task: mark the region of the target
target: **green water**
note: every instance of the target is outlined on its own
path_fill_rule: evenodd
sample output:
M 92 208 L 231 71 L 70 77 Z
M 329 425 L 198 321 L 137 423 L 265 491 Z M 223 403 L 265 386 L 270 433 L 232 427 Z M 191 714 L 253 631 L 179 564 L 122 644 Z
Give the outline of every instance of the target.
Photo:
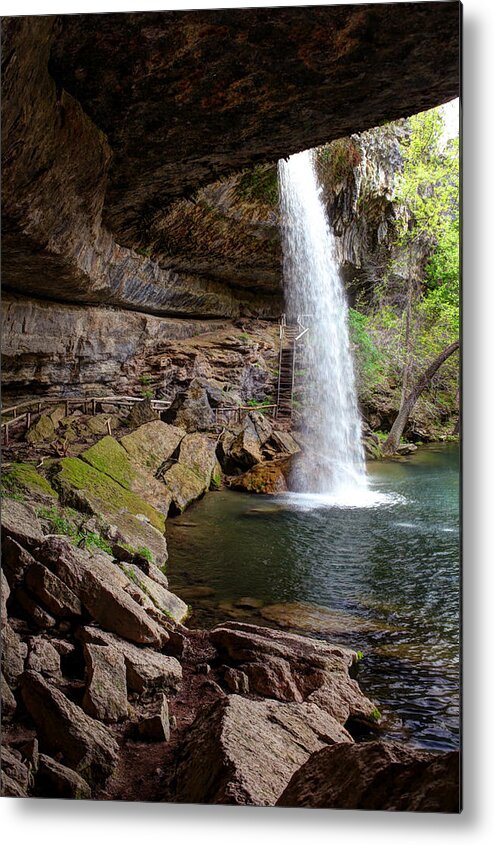
M 357 678 L 364 692 L 377 703 L 384 717 L 384 735 L 424 747 L 446 749 L 459 746 L 459 629 L 460 607 L 459 528 L 459 480 L 458 449 L 455 444 L 424 447 L 405 461 L 369 464 L 370 494 L 366 506 L 350 507 L 291 496 L 257 497 L 227 491 L 213 492 L 168 525 L 170 585 L 176 591 L 198 584 L 214 589 L 213 596 L 190 601 L 194 608 L 191 625 L 210 625 L 229 617 L 228 611 L 217 606 L 247 596 L 265 603 L 302 602 L 321 606 L 350 616 L 348 630 L 325 638 L 345 643 L 365 653 Z M 247 620 L 261 624 L 271 624 L 252 610 Z

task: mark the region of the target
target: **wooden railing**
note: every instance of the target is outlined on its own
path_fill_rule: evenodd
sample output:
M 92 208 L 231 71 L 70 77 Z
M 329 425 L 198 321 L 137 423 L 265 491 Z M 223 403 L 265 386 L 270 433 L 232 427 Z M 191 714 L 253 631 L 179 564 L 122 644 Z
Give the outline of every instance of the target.
M 25 431 L 29 430 L 34 416 L 41 414 L 42 410 L 50 406 L 64 406 L 66 417 L 71 409 L 81 408 L 83 413 L 96 415 L 98 406 L 114 405 L 131 407 L 140 402 L 144 401 L 144 397 L 124 396 L 107 396 L 85 397 L 49 397 L 30 399 L 2 409 L 1 430 L 3 434 L 4 446 L 9 444 L 9 429 L 25 420 Z M 158 411 L 166 410 L 171 404 L 171 399 L 151 399 L 151 406 Z M 5 418 L 9 414 L 9 418 Z

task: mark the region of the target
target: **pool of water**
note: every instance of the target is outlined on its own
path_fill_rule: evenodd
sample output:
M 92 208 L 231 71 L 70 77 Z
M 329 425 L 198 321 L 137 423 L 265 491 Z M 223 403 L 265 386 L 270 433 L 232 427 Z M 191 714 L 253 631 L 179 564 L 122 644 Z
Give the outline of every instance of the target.
M 459 519 L 459 470 L 456 444 L 425 446 L 406 460 L 369 464 L 370 491 L 356 504 L 292 495 L 261 497 L 224 490 L 208 495 L 180 517 L 168 522 L 170 588 L 190 593 L 195 584 L 212 589 L 214 594 L 189 600 L 194 609 L 190 624 L 211 625 L 237 614 L 257 624 L 276 624 L 270 616 L 270 606 L 287 603 L 295 621 L 288 619 L 289 629 L 296 630 L 297 607 L 293 603 L 329 609 L 342 624 L 336 632 L 326 633 L 322 624 L 316 635 L 347 644 L 365 654 L 358 671 L 358 681 L 365 693 L 377 703 L 384 717 L 384 735 L 424 747 L 450 750 L 459 746 L 459 638 L 460 614 Z M 251 610 L 235 609 L 235 603 L 246 596 L 265 606 Z

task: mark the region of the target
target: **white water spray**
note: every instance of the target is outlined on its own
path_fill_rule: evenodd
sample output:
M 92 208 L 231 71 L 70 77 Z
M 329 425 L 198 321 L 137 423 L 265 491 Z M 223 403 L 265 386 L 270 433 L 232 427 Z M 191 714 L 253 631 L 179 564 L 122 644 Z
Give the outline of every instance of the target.
M 348 308 L 335 257 L 335 240 L 327 220 L 315 169 L 314 151 L 308 150 L 278 162 L 280 188 L 283 249 L 283 268 L 287 317 L 289 323 L 295 323 L 298 317 L 309 330 L 305 336 L 302 416 L 310 450 L 318 456 L 306 492 L 317 493 L 346 498 L 364 490 L 367 484 L 361 434 L 361 425 L 356 396 L 355 381 L 348 329 Z

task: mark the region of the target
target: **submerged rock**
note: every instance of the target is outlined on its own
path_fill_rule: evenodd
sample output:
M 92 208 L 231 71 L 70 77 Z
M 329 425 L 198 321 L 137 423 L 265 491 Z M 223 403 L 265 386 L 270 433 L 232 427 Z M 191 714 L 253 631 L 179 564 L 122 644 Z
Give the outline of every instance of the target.
M 270 622 L 274 622 L 284 628 L 291 628 L 316 633 L 324 633 L 329 634 L 359 632 L 370 632 L 384 628 L 371 620 L 338 611 L 331 610 L 325 607 L 301 602 L 290 602 L 269 605 L 265 605 L 260 611 L 261 616 Z
M 460 812 L 459 756 L 457 752 L 437 754 L 403 746 L 393 742 L 374 741 L 353 745 L 349 747 L 331 746 L 314 753 L 295 774 L 277 802 L 277 806 L 294 807 L 382 810 L 424 812 L 455 813 Z

